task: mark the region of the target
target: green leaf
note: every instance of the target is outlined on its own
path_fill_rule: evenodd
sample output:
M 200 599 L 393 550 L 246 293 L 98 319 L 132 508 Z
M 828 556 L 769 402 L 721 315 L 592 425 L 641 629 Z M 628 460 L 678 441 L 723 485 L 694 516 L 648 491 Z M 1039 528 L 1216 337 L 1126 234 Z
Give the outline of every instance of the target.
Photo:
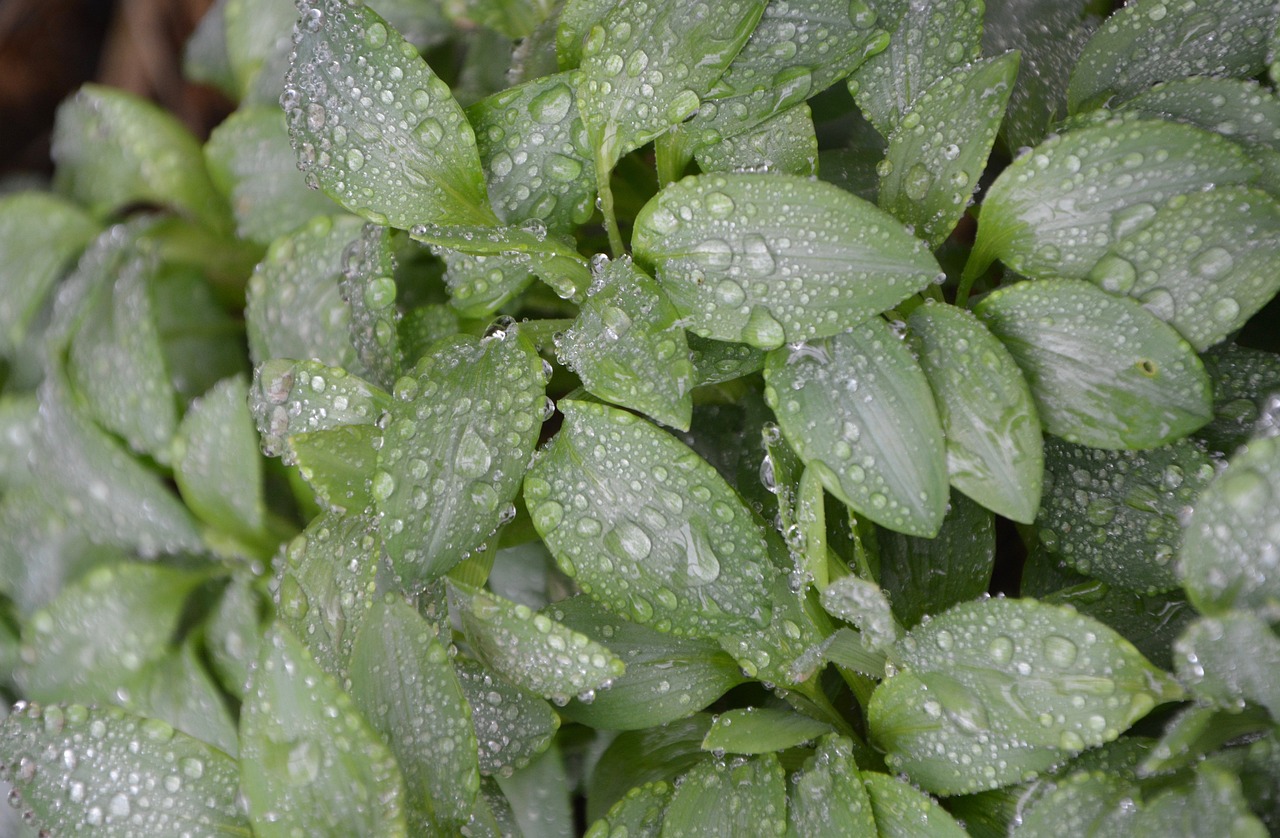
M 94 216 L 106 217 L 132 203 L 155 203 L 168 206 L 215 230 L 227 233 L 231 228 L 229 208 L 209 177 L 199 143 L 173 115 L 131 93 L 94 84 L 87 84 L 60 106 L 54 128 L 52 156 L 56 164 L 55 184 L 57 189 L 87 207 Z
M 266 838 L 303 834 L 407 836 L 404 782 L 393 756 L 334 679 L 318 667 L 296 637 L 286 628 L 274 625 L 265 636 L 240 715 L 240 780 L 254 834 Z
M 375 444 L 381 433 L 374 425 L 350 425 L 320 431 L 290 435 L 287 439 L 282 461 L 298 466 L 298 474 L 312 490 L 323 508 L 341 512 L 361 513 L 373 509 L 374 501 L 368 478 L 376 470 L 377 452 Z
M 444 14 L 455 23 L 462 26 L 485 26 L 500 32 L 513 40 L 528 37 L 540 23 L 552 15 L 555 10 L 556 4 L 547 0 L 444 0 L 442 4 Z
M 692 413 L 693 370 L 681 318 L 658 284 L 624 256 L 600 265 L 588 296 L 571 328 L 565 332 L 556 347 L 559 360 L 577 373 L 587 391 L 607 401 L 645 413 L 661 423 L 688 431 Z
M 274 105 L 280 94 L 281 82 L 289 65 L 288 60 L 292 44 L 290 38 L 299 13 L 288 0 L 224 0 L 225 49 L 235 84 L 233 97 L 248 105 Z
M 450 292 L 450 304 L 459 316 L 470 318 L 489 317 L 526 289 L 534 279 L 528 260 L 521 257 L 500 254 L 476 255 L 439 247 L 439 254 L 447 266 L 444 280 Z
M 694 333 L 719 340 L 742 342 L 773 349 L 785 342 L 831 336 L 894 305 L 930 284 L 939 274 L 938 265 L 923 243 L 906 232 L 900 223 L 881 210 L 827 183 L 780 175 L 713 175 L 691 176 L 660 191 L 636 217 L 633 244 L 639 262 L 656 266 L 658 278 Z
M 1171 649 L 1174 641 L 1194 616 L 1194 610 L 1180 591 L 1158 594 L 1142 594 L 1089 579 L 1044 595 L 1044 602 L 1073 607 L 1080 613 L 1103 622 L 1124 636 L 1146 657 L 1162 669 L 1172 669 Z M 1024 584 L 1023 595 L 1030 595 Z
M 765 351 L 745 344 L 717 341 L 690 334 L 687 338 L 696 386 L 726 382 L 746 376 L 763 369 L 765 362 Z
M 979 57 L 983 26 L 983 4 L 963 1 L 926 3 L 915 0 L 876 0 L 869 4 L 861 1 L 856 5 L 859 16 L 874 15 L 876 25 L 893 32 L 886 49 L 873 56 L 854 72 L 848 82 L 849 89 L 863 113 L 882 135 L 888 137 L 918 97 L 934 83 Z
M 262 635 L 263 598 L 255 587 L 256 578 L 244 573 L 233 576 L 213 610 L 205 626 L 204 643 L 208 661 L 224 689 L 237 699 L 243 700 L 250 668 L 257 659 Z
M 184 45 L 182 56 L 182 75 L 191 81 L 212 86 L 231 99 L 237 98 L 239 91 L 227 51 L 225 11 L 230 0 L 214 0 L 197 24 Z
M 68 374 L 89 410 L 104 428 L 124 438 L 134 451 L 149 453 L 161 462 L 169 462 L 169 445 L 178 423 L 176 398 L 165 363 L 150 292 L 159 265 L 154 253 L 139 249 L 127 250 L 117 272 L 93 290 L 79 314 L 78 325 L 70 343 Z
M 479 748 L 479 769 L 484 776 L 508 775 L 525 766 L 536 756 L 547 749 L 560 725 L 560 718 L 547 702 L 528 690 L 512 685 L 474 661 L 458 658 L 454 663 L 460 685 L 470 707 L 474 732 Z
M 634 787 L 609 809 L 608 813 L 592 824 L 585 834 L 585 838 L 607 838 L 625 829 L 625 835 L 635 838 L 660 838 L 664 814 L 674 789 L 668 782 L 657 781 Z
M 962 604 L 907 633 L 895 651 L 897 674 L 883 682 L 873 695 L 869 710 L 872 735 L 885 748 L 887 764 L 930 792 L 946 795 L 976 792 L 1018 782 L 1081 751 L 1112 740 L 1160 702 L 1180 699 L 1182 690 L 1111 629 L 1068 608 L 1024 600 L 991 599 Z
M 1044 429 L 1071 442 L 1097 448 L 1122 449 L 1149 449 L 1180 438 L 1206 423 L 1211 416 L 1210 386 L 1202 365 L 1191 346 L 1172 329 L 1131 299 L 1114 297 L 1083 281 L 1055 279 L 1019 283 L 996 291 L 974 309 L 986 326 L 1002 341 L 1026 376 Z
M 571 801 L 572 785 L 559 748 L 554 745 L 527 766 L 509 777 L 495 777 L 496 782 L 511 807 L 514 818 L 524 838 L 571 838 L 579 833 L 575 826 L 574 806 Z
M 676 0 L 656 0 L 643 6 L 626 3 L 615 4 L 587 33 L 582 44 L 582 58 L 577 90 L 579 106 L 595 155 L 597 173 L 608 172 L 623 155 L 647 143 L 695 113 L 705 97 L 741 49 L 756 26 L 766 5 L 762 0 L 692 5 Z
M 716 716 L 702 743 L 702 750 L 738 754 L 764 754 L 800 746 L 832 731 L 830 725 L 787 709 L 749 707 L 727 711 Z
M 471 713 L 447 653 L 429 625 L 403 600 L 393 596 L 374 604 L 357 634 L 351 658 L 351 697 L 395 755 L 405 779 L 409 820 L 427 832 L 460 826 L 468 820 L 480 784 L 476 742 Z
M 511 515 L 511 506 L 536 443 L 546 399 L 542 360 L 514 325 L 479 340 L 461 335 L 439 341 L 396 386 L 393 405 L 378 447 L 378 469 L 372 476 L 371 489 L 378 512 L 378 523 L 394 568 L 404 585 L 415 586 L 437 578 L 481 546 Z
M 1264 706 L 1274 718 L 1280 717 L 1280 686 L 1274 674 L 1280 670 L 1280 640 L 1265 620 L 1250 612 L 1230 611 L 1218 617 L 1203 617 L 1193 622 L 1175 643 L 1174 654 L 1177 673 L 1181 682 L 1200 700 L 1236 712 L 1243 710 L 1246 702 Z
M 711 716 L 698 714 L 689 718 L 662 726 L 625 732 L 617 736 L 601 756 L 589 778 L 587 792 L 587 821 L 593 822 L 604 816 L 616 802 L 622 800 L 633 788 L 653 782 L 673 783 L 682 774 L 705 760 L 707 756 L 701 749 L 701 742 L 711 724 Z
M 1268 34 L 1275 30 L 1278 12 L 1270 0 L 1198 0 L 1196 4 L 1173 12 L 1160 0 L 1137 0 L 1109 17 L 1089 40 L 1076 63 L 1068 89 L 1068 104 L 1072 113 L 1098 106 L 1113 96 L 1126 100 L 1158 82 L 1188 76 L 1206 75 L 1251 77 L 1265 68 Z
M 514 684 L 564 704 L 571 697 L 605 689 L 625 671 L 625 663 L 606 647 L 542 614 L 482 590 L 450 581 L 451 608 L 461 615 L 462 625 L 472 649 L 483 662 Z
M 1229 835 L 1233 838 L 1262 838 L 1270 834 L 1261 821 L 1251 812 L 1242 792 L 1241 779 L 1230 771 L 1211 762 L 1197 765 L 1194 782 L 1189 789 L 1172 789 L 1156 796 L 1141 813 L 1131 834 L 1170 835 L 1181 829 L 1192 835 Z
M 762 533 L 741 500 L 709 464 L 679 441 L 629 413 L 602 405 L 566 400 L 559 403 L 565 423 L 549 447 L 543 451 L 525 481 L 525 496 L 536 528 L 562 568 L 585 591 L 615 613 L 665 632 L 702 637 L 745 630 L 767 623 L 769 611 L 764 579 L 772 574 Z
M 1191 505 L 1215 475 L 1213 463 L 1201 445 L 1187 439 L 1151 451 L 1135 452 L 1094 450 L 1051 438 L 1045 440 L 1047 468 L 1045 495 L 1037 521 L 1039 540 L 1078 572 L 1122 588 L 1147 593 L 1166 591 L 1178 586 L 1172 562 L 1183 536 L 1178 516 Z
M 887 838 L 961 838 L 967 834 L 951 815 L 926 794 L 900 779 L 876 772 L 862 772 L 861 777 L 870 801 L 878 835 Z
M 30 484 L 31 476 L 27 458 L 38 432 L 39 416 L 39 402 L 33 393 L 20 393 L 6 392 L 0 399 L 0 492 L 6 492 Z
M 224 753 L 182 733 L 160 720 L 140 718 L 113 706 L 93 710 L 77 704 L 46 707 L 23 703 L 0 726 L 0 760 L 7 764 L 2 777 L 14 786 L 14 804 L 30 814 L 30 823 L 52 834 L 90 834 L 102 836 L 171 835 L 248 836 L 252 834 L 237 801 L 237 764 Z
M 204 396 L 191 403 L 173 444 L 175 479 L 188 507 L 205 522 L 216 528 L 252 541 L 260 538 L 266 522 L 262 467 L 253 420 L 247 408 L 249 397 L 248 384 L 243 375 L 223 380 Z
M 473 130 L 448 88 L 397 31 L 372 9 L 335 0 L 301 3 L 302 20 L 281 99 L 300 166 L 308 179 L 352 212 L 378 224 L 406 229 L 421 222 L 487 226 L 496 221 L 488 202 Z
M 393 407 L 390 394 L 341 368 L 327 366 L 318 362 L 277 358 L 260 363 L 255 371 L 248 403 L 262 440 L 262 450 L 269 456 L 279 456 L 286 451 L 286 439 L 298 434 L 311 433 L 349 426 L 372 425 Z
M 1211 451 L 1229 454 L 1248 441 L 1253 434 L 1273 393 L 1280 392 L 1280 357 L 1273 353 L 1225 343 L 1204 354 L 1202 359 L 1213 384 L 1214 420 L 1197 431 L 1197 436 L 1205 441 Z
M 609 689 L 597 691 L 590 701 L 574 700 L 559 711 L 563 717 L 598 729 L 633 730 L 664 724 L 690 715 L 702 709 L 744 680 L 736 662 L 713 641 L 678 637 L 614 616 L 588 597 L 581 595 L 555 603 L 547 612 L 556 621 L 606 646 L 626 664 L 626 671 L 614 679 Z
M 242 373 L 250 368 L 242 312 L 238 310 L 234 317 L 217 301 L 213 285 L 221 281 L 218 275 L 222 269 L 210 270 L 210 276 L 188 265 L 162 265 L 151 286 L 152 307 L 164 354 L 164 365 L 180 402 L 187 402 L 204 393 L 222 379 Z M 239 283 L 249 270 L 239 271 Z
M 316 215 L 342 213 L 341 208 L 322 193 L 307 189 L 303 179 L 296 169 L 296 162 L 283 115 L 278 107 L 255 106 L 238 109 L 213 130 L 204 148 L 204 154 L 212 179 L 229 201 L 236 220 L 236 231 L 239 236 L 264 244 L 292 231 Z
M 1280 290 L 1280 280 L 1270 268 L 1280 252 L 1280 203 L 1263 191 L 1241 187 L 1226 187 L 1170 199 L 1141 230 L 1118 239 L 1087 277 L 1111 293 L 1125 294 L 1141 301 L 1147 309 L 1179 331 L 1200 352 L 1236 331 Z
M 805 594 L 790 587 L 790 574 L 777 573 L 772 576 L 768 601 L 771 607 L 771 620 L 767 626 L 722 635 L 717 638 L 723 648 L 733 656 L 744 674 L 751 678 L 777 685 L 797 685 L 811 678 L 824 664 L 823 654 L 825 638 L 834 628 L 820 608 L 810 604 Z
M 882 318 L 872 318 L 848 332 L 824 340 L 775 350 L 769 355 L 765 372 L 767 398 L 787 438 L 807 466 L 816 469 L 827 490 L 865 516 L 891 529 L 932 538 L 943 521 L 948 495 L 943 433 L 927 379 L 910 351 Z
M 1280 576 L 1274 573 L 1276 547 L 1277 498 L 1280 494 L 1280 437 L 1266 437 L 1253 440 L 1235 453 L 1225 469 L 1201 492 L 1186 523 L 1177 568 L 1192 604 L 1202 613 L 1216 615 L 1233 608 L 1252 611 L 1272 621 L 1280 611 Z
M 301 639 L 315 664 L 339 681 L 345 681 L 356 637 L 373 603 L 376 571 L 380 557 L 380 544 L 369 519 L 360 515 L 344 516 L 328 513 L 316 519 L 284 548 L 274 592 L 277 619 Z
M 850 742 L 843 737 L 829 736 L 822 739 L 814 755 L 806 760 L 800 773 L 793 776 L 788 809 L 789 833 L 800 836 L 827 835 L 833 838 L 858 838 L 879 834 L 872 810 L 871 802 L 855 763 Z
M 884 678 L 886 658 L 882 653 L 874 652 L 867 648 L 859 633 L 845 627 L 836 630 L 825 645 L 822 656 L 827 660 L 845 669 L 876 679 Z
M 898 640 L 901 629 L 891 610 L 889 599 L 876 583 L 854 576 L 846 576 L 834 581 L 821 592 L 821 605 L 830 614 L 859 628 L 863 644 L 872 651 L 889 651 Z
M 1033 521 L 1040 502 L 1043 462 L 1040 425 L 1032 394 L 1015 361 L 1001 343 L 969 311 L 951 306 L 926 305 L 915 308 L 908 321 L 910 343 L 931 386 L 946 439 L 947 465 L 951 485 L 994 512 L 1023 524 Z
M 935 82 L 916 97 L 889 138 L 887 155 L 880 170 L 879 205 L 913 228 L 917 235 L 935 248 L 945 241 L 965 213 L 993 145 L 1011 93 L 1020 58 L 1017 52 L 963 66 Z
M 75 204 L 56 195 L 32 191 L 13 194 L 0 199 L 0 251 L 6 255 L 0 270 L 0 284 L 6 291 L 0 299 L 0 355 L 9 356 L 22 344 L 32 323 L 60 275 L 78 254 L 98 234 L 98 224 Z
M 36 701 L 77 700 L 92 703 L 117 703 L 117 689 L 147 665 L 163 657 L 178 626 L 187 597 L 208 575 L 155 564 L 124 562 L 95 569 L 77 581 L 63 588 L 56 599 L 31 617 L 24 637 L 23 664 L 17 674 L 22 694 Z
M 397 323 L 399 316 L 395 306 L 397 290 L 394 275 L 395 267 L 389 229 L 367 224 L 361 237 L 351 243 L 343 254 L 342 264 L 343 272 L 339 284 L 340 292 L 350 309 L 350 340 L 355 349 L 359 364 L 371 382 L 389 389 L 400 375 L 401 357 L 398 342 Z
M 1093 125 L 1054 136 L 1019 157 L 1002 172 L 986 193 L 978 236 L 965 275 L 977 275 L 996 258 L 1019 273 L 1034 277 L 1086 278 L 1115 241 L 1146 227 L 1161 205 L 1174 196 L 1253 180 L 1259 172 L 1241 147 L 1222 137 L 1190 125 L 1135 117 Z
M 1161 738 L 1136 768 L 1140 776 L 1154 777 L 1192 766 L 1230 741 L 1267 730 L 1271 726 L 1270 716 L 1264 709 L 1257 707 L 1247 708 L 1242 712 L 1234 707 L 1230 710 L 1204 705 L 1192 704 L 1175 713 L 1166 724 Z M 1270 744 L 1266 739 L 1254 740 L 1265 747 Z
M 347 247 L 362 234 L 363 223 L 357 217 L 345 216 L 318 216 L 292 233 L 273 242 L 264 259 L 254 270 L 248 284 L 245 318 L 251 357 L 258 364 L 273 358 L 312 359 L 331 366 L 353 369 L 358 373 L 356 352 L 350 341 L 350 311 L 340 295 L 339 284 L 342 274 L 342 257 Z
M 423 356 L 432 344 L 441 339 L 460 332 L 459 315 L 445 304 L 426 304 L 409 309 L 401 320 L 398 327 L 400 342 L 405 363 L 414 363 Z
M 784 771 L 774 753 L 738 759 L 730 761 L 708 760 L 699 763 L 682 777 L 666 810 L 661 834 L 668 838 L 690 835 L 726 835 L 783 836 L 786 832 L 786 793 Z
M 811 112 L 807 104 L 802 102 L 774 115 L 751 130 L 698 148 L 695 155 L 703 172 L 775 172 L 800 176 L 813 176 L 817 174 L 818 162 L 818 143 Z
M 481 229 L 453 224 L 418 224 L 410 230 L 413 239 L 432 245 L 434 250 L 450 249 L 473 255 L 507 257 L 513 269 L 522 263 L 547 283 L 562 298 L 579 298 L 590 280 L 590 271 L 587 261 L 578 251 L 574 239 L 568 235 L 550 234 L 540 220 L 534 219 L 518 225 L 497 226 Z M 504 284 L 517 282 L 514 273 Z M 465 296 L 483 293 L 482 287 Z
M 517 223 L 531 219 L 542 220 L 550 230 L 566 230 L 591 218 L 596 185 L 592 152 L 576 99 L 576 75 L 561 73 L 532 80 L 489 97 L 467 109 L 467 115 L 475 131 L 480 158 L 483 163 L 490 199 L 499 218 L 506 223 Z
M 234 757 L 238 750 L 236 726 L 222 694 L 198 658 L 194 643 L 189 640 L 139 672 L 117 691 L 117 701 L 132 712 L 170 724 L 179 731 L 209 744 Z

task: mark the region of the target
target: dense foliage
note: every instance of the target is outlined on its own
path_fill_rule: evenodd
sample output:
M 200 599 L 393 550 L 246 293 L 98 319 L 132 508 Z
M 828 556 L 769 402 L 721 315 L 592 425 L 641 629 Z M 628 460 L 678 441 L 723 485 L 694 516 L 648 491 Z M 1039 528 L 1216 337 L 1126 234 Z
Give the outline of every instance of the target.
M 88 85 L 59 110 L 52 187 L 0 197 L 0 683 L 16 704 L 0 727 L 0 759 L 19 834 L 158 835 L 894 836 L 1255 835 L 1280 832 L 1280 392 L 1272 300 L 1280 286 L 1280 5 L 1262 0 L 1135 0 L 1119 10 L 1087 0 L 373 0 L 220 0 L 188 46 L 188 74 L 221 88 L 240 105 L 203 145 L 164 111 L 119 91 Z

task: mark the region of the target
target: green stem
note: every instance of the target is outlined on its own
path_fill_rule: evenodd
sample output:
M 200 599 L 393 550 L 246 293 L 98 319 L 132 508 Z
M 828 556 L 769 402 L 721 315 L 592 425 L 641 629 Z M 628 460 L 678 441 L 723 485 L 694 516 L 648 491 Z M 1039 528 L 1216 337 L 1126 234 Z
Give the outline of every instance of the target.
M 600 208 L 602 212 L 612 255 L 616 258 L 624 254 L 625 250 L 615 214 L 613 193 L 611 187 L 612 166 L 606 163 L 602 155 L 597 154 L 595 160 L 598 193 L 600 200 Z

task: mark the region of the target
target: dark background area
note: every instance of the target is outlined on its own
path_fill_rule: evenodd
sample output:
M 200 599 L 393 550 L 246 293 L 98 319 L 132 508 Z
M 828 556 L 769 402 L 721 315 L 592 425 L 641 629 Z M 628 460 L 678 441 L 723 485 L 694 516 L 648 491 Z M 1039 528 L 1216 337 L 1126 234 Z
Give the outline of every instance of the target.
M 201 139 L 231 111 L 232 104 L 210 87 L 186 83 L 181 74 L 183 45 L 213 0 L 0 0 L 0 179 L 22 173 L 48 174 L 52 169 L 49 153 L 50 134 L 57 105 L 87 80 L 126 89 L 150 99 L 176 114 Z

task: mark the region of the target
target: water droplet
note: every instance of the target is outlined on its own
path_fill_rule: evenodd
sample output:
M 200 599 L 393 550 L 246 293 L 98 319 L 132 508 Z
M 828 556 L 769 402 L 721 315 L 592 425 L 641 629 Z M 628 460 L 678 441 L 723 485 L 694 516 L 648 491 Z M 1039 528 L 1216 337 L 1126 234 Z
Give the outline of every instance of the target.
M 904 177 L 903 186 L 904 193 L 913 201 L 921 201 L 927 196 L 932 183 L 933 178 L 927 167 L 922 163 L 917 163 L 911 166 Z
M 376 48 L 380 47 L 386 44 L 388 37 L 388 30 L 383 24 L 376 22 L 368 27 L 365 33 L 366 42 L 370 46 Z

